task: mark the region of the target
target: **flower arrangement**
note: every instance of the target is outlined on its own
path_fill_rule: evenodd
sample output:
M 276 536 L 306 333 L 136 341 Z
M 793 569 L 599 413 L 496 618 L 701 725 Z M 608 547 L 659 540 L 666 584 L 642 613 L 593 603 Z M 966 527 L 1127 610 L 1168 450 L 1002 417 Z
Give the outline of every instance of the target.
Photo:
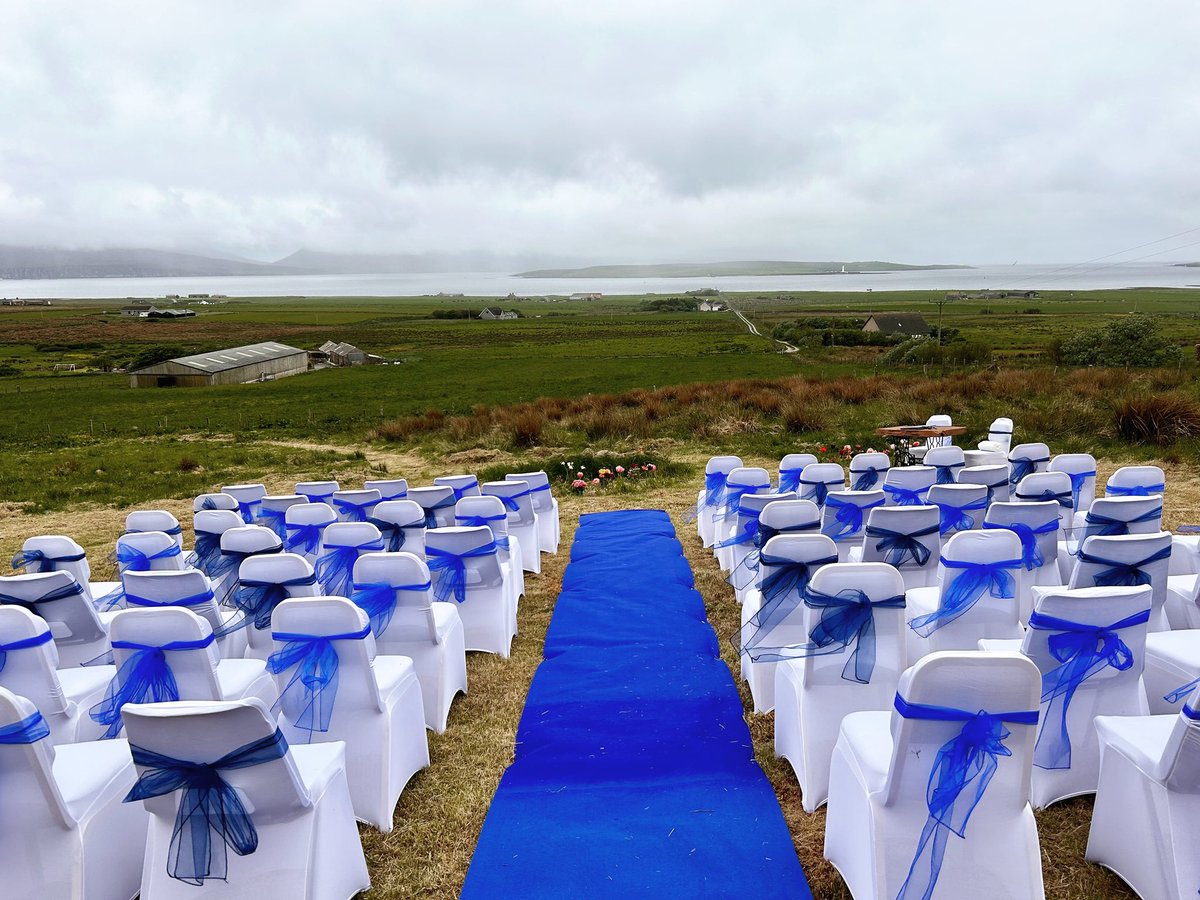
M 840 446 L 829 444 L 818 445 L 815 449 L 815 453 L 820 461 L 846 463 L 856 454 L 865 452 L 870 453 L 878 452 L 890 456 L 892 466 L 904 466 L 913 464 L 910 448 L 921 446 L 922 441 L 902 442 L 889 442 L 878 447 L 846 443 Z
M 564 461 L 560 463 L 562 479 L 568 482 L 571 491 L 578 494 L 604 489 L 621 481 L 633 480 L 643 480 L 656 474 L 657 464 L 639 459 L 612 465 L 598 465 L 596 461 L 577 464 L 573 461 Z

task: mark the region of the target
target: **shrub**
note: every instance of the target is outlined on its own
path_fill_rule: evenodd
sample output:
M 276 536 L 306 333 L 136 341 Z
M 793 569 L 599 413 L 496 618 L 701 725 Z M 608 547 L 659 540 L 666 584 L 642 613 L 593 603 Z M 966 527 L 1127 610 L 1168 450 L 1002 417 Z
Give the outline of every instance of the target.
M 511 431 L 513 447 L 530 448 L 536 446 L 541 442 L 542 432 L 548 423 L 545 415 L 538 407 L 531 405 L 523 405 L 513 410 L 507 415 L 505 424 Z
M 1177 392 L 1130 395 L 1117 402 L 1114 407 L 1114 423 L 1118 434 L 1127 441 L 1142 442 L 1165 446 L 1180 438 L 1191 438 L 1200 436 L 1200 405 L 1189 397 Z
M 19 375 L 20 371 L 17 367 L 5 364 L 7 365 L 0 365 L 0 377 L 7 377 Z
M 180 461 L 178 467 L 180 472 L 191 472 L 199 470 L 201 466 L 200 461 L 188 456 L 183 456 Z
M 1073 365 L 1154 367 L 1173 365 L 1182 359 L 1182 351 L 1160 335 L 1155 321 L 1147 315 L 1135 313 L 1094 329 L 1080 331 L 1063 340 L 1059 351 L 1063 362 Z

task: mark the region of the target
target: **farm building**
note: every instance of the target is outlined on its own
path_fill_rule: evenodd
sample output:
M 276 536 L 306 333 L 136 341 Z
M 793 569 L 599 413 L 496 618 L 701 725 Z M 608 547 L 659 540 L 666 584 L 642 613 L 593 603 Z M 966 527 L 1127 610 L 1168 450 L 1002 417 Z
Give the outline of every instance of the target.
M 327 361 L 332 365 L 340 367 L 362 365 L 368 361 L 368 355 L 358 348 L 345 342 L 327 341 L 320 346 L 319 351 L 325 354 Z
M 307 352 L 278 342 L 266 342 L 173 359 L 130 372 L 130 387 L 202 386 L 245 383 L 270 380 L 302 373 L 307 370 Z
M 486 320 L 510 320 L 519 318 L 518 313 L 514 310 L 510 310 L 506 311 L 498 307 L 485 307 L 479 315 L 479 319 Z
M 876 332 L 890 335 L 921 336 L 930 334 L 930 328 L 921 315 L 914 313 L 887 313 L 871 315 L 863 327 L 863 332 Z

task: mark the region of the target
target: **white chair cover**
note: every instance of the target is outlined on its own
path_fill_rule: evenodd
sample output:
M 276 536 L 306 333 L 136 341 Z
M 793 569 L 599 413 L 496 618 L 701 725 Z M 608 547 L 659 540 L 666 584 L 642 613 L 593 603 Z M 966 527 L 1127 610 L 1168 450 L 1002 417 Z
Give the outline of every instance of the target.
M 480 486 L 481 494 L 499 498 L 504 503 L 508 517 L 507 527 L 510 537 L 515 537 L 521 548 L 521 561 L 524 571 L 539 574 L 541 570 L 540 551 L 534 552 L 540 545 L 538 515 L 533 504 L 533 492 L 527 481 L 506 480 L 486 482 Z M 451 513 L 447 526 L 454 524 L 453 507 Z
M 275 553 L 248 557 L 240 563 L 238 582 L 231 599 L 238 611 L 234 617 L 245 622 L 243 628 L 246 638 L 245 658 L 265 661 L 274 650 L 271 634 L 271 610 L 263 605 L 289 598 L 319 596 L 320 590 L 313 567 L 305 557 L 295 553 Z
M 1066 580 L 1060 573 L 1058 563 L 1060 519 L 1064 511 L 1055 501 L 1039 502 L 998 502 L 991 504 L 984 516 L 983 530 L 1007 529 L 1013 531 L 1021 541 L 1021 554 L 1023 570 L 1019 595 L 1019 616 L 1022 623 L 1026 622 L 1033 607 L 1033 586 L 1063 586 Z
M 183 548 L 182 528 L 177 518 L 167 510 L 139 510 L 131 512 L 126 516 L 125 525 L 126 533 L 157 531 L 165 533 L 173 537 L 179 547 Z
M 1179 712 L 1184 702 L 1200 683 L 1200 628 L 1151 633 L 1147 635 L 1143 678 L 1150 714 L 1155 715 L 1171 715 Z
M 319 503 L 330 504 L 335 493 L 341 489 L 338 481 L 328 480 L 321 481 L 298 482 L 295 486 L 295 494 L 306 496 L 311 503 Z
M 968 465 L 958 471 L 957 484 L 980 484 L 989 488 L 988 495 L 988 502 L 1004 502 L 1010 500 L 1009 468 L 1005 465 L 982 465 L 976 466 L 970 465 L 968 459 Z
M 0 603 L 23 606 L 44 620 L 49 625 L 58 655 L 60 668 L 70 668 L 79 666 L 105 653 L 108 648 L 108 629 L 75 577 L 66 571 L 51 572 L 9 576 L 0 576 Z
M 426 531 L 426 552 L 435 598 L 439 601 L 456 603 L 463 624 L 466 649 L 500 654 L 502 658 L 508 659 L 512 640 L 517 632 L 516 611 L 512 601 L 512 592 L 505 584 L 490 529 L 483 527 L 450 527 Z M 484 551 L 489 545 L 493 548 L 491 552 Z
M 1148 630 L 1153 632 L 1170 630 L 1165 608 L 1171 535 L 1165 531 L 1154 534 L 1137 534 L 1089 537 L 1084 542 L 1069 579 L 1069 587 L 1150 585 L 1152 589 L 1152 610 Z
M 219 493 L 204 493 L 195 497 L 193 501 L 193 514 L 203 511 L 213 511 L 217 510 L 238 511 L 238 501 L 229 494 Z
M 943 539 L 947 539 L 954 534 L 961 531 L 981 529 L 988 502 L 988 487 L 978 484 L 960 483 L 962 484 L 936 484 L 930 488 L 927 496 L 929 503 L 938 507 L 940 515 L 940 528 Z
M 311 501 L 307 504 L 301 504 L 289 507 L 285 512 L 285 527 L 287 536 L 284 540 L 284 550 L 304 556 L 308 562 L 314 565 L 319 554 L 325 528 L 329 525 L 337 521 L 337 514 L 331 506 L 323 502 Z
M 379 491 L 383 502 L 406 499 L 408 488 L 407 480 L 403 478 L 396 479 L 386 479 L 366 480 L 363 485 L 364 489 L 373 489 Z
M 925 587 L 935 583 L 941 547 L 938 507 L 930 505 L 899 507 L 878 507 L 870 511 L 861 548 L 851 549 L 851 562 L 884 562 L 898 569 L 905 588 Z
M 531 499 L 538 519 L 540 552 L 557 554 L 560 540 L 560 527 L 559 505 L 557 499 L 553 497 L 547 473 L 539 471 L 506 474 L 506 480 L 527 482 L 531 491 Z
M 518 539 L 508 533 L 508 514 L 500 497 L 475 495 L 465 496 L 455 504 L 455 525 L 459 527 L 476 527 L 482 525 L 490 528 L 497 543 L 500 562 L 505 583 L 511 592 L 511 603 L 514 610 L 518 608 L 520 600 L 525 593 L 524 572 L 522 561 L 523 550 Z M 539 516 L 539 527 L 542 520 Z
M 70 573 L 83 588 L 88 601 L 92 602 L 116 588 L 120 582 L 92 582 L 90 566 L 83 548 L 70 537 L 61 535 L 40 535 L 27 538 L 22 545 L 22 550 L 11 560 L 14 570 L 23 569 L 28 574 L 61 571 Z
M 245 524 L 252 524 L 258 517 L 261 506 L 261 499 L 267 495 L 267 491 L 264 485 L 255 483 L 223 486 L 220 491 L 231 496 L 238 502 L 238 510 Z
M 728 475 L 731 471 L 742 466 L 742 460 L 736 456 L 714 456 L 707 461 L 705 472 L 705 486 L 698 493 L 695 511 L 697 532 L 706 548 L 712 546 L 715 540 L 714 533 L 714 515 L 721 507 Z
M 1014 427 L 1012 419 L 1005 417 L 1001 417 L 994 420 L 989 428 L 988 438 L 978 443 L 979 450 L 990 452 L 1008 453 L 1012 445 Z
M 845 469 L 838 463 L 814 463 L 805 467 L 801 474 L 799 491 L 800 499 L 809 500 L 823 507 L 828 492 L 832 490 L 844 490 L 847 486 Z
M 1092 455 L 1084 453 L 1054 455 L 1048 467 L 1048 472 L 1067 474 L 1071 480 L 1073 508 L 1077 513 L 1088 509 L 1095 498 L 1096 476 L 1096 461 Z
M 871 510 L 884 506 L 886 502 L 884 492 L 880 489 L 866 491 L 832 490 L 826 496 L 822 511 L 822 523 L 821 532 L 836 543 L 840 562 L 849 561 L 852 550 L 861 551 L 867 518 Z

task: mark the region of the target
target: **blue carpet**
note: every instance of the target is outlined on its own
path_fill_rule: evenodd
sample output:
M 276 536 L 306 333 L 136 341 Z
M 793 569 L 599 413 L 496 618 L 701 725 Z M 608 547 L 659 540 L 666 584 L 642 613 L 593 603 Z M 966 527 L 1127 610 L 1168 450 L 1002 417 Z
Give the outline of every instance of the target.
M 662 511 L 632 510 L 582 516 L 545 644 L 545 658 L 535 674 L 518 729 L 515 756 L 493 799 L 464 886 L 462 897 L 708 897 L 802 898 L 811 897 L 773 790 L 755 760 L 736 685 L 718 654 L 717 641 L 669 518 Z

